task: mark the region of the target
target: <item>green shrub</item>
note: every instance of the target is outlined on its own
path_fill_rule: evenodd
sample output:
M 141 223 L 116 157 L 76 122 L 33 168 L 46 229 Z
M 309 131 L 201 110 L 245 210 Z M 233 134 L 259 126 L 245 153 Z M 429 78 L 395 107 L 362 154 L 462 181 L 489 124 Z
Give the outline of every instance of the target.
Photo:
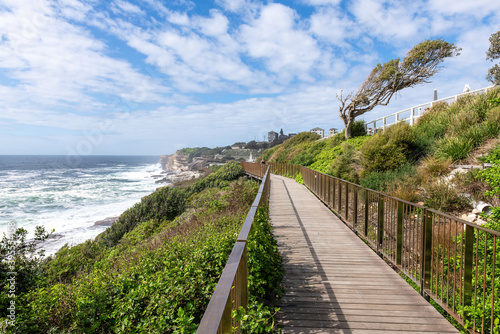
M 356 151 L 355 146 L 345 141 L 342 145 L 342 154 L 338 155 L 332 162 L 330 167 L 332 175 L 338 178 L 340 178 L 354 183 L 358 183 L 359 179 L 358 171 L 359 169 L 359 152 Z
M 339 145 L 346 140 L 345 137 L 345 130 L 342 130 L 341 132 L 326 140 L 331 147 L 335 147 Z
M 454 186 L 446 182 L 430 182 L 424 185 L 425 194 L 425 198 L 424 205 L 439 211 L 450 212 L 459 212 L 465 209 L 473 209 L 468 198 L 458 193 L 458 192 Z
M 478 173 L 482 180 L 491 186 L 492 190 L 485 193 L 486 196 L 500 196 L 500 159 L 498 160 L 489 160 L 493 162 L 493 166 L 482 170 L 478 171 Z
M 500 161 L 500 146 L 498 146 L 486 155 L 483 160 L 487 163 L 494 163 L 498 161 Z
M 469 156 L 469 152 L 473 150 L 475 146 L 473 140 L 468 138 L 456 137 L 452 136 L 448 136 L 438 140 L 435 144 L 436 146 L 434 155 L 442 159 L 450 159 L 453 161 L 463 160 Z
M 232 182 L 223 189 L 207 189 L 198 195 L 192 195 L 189 202 L 190 210 L 177 217 L 170 223 L 159 223 L 153 219 L 141 224 L 123 236 L 115 247 L 110 248 L 88 273 L 81 275 L 70 283 L 52 285 L 18 296 L 20 308 L 15 332 L 24 333 L 63 332 L 70 329 L 72 333 L 137 333 L 141 332 L 162 333 L 191 333 L 195 331 L 222 271 L 257 189 L 255 181 Z M 267 273 L 258 276 L 275 282 L 279 274 L 271 275 L 267 260 L 257 265 L 259 269 Z M 276 246 L 267 242 L 269 247 L 261 250 L 270 260 L 276 256 L 271 249 Z M 261 241 L 270 236 L 258 235 Z M 259 287 L 267 287 L 266 283 L 260 283 Z M 272 270 L 277 268 L 273 261 Z
M 395 169 L 407 161 L 407 155 L 409 155 L 413 142 L 414 136 L 410 126 L 405 122 L 400 122 L 381 132 L 379 132 L 373 136 L 362 145 L 360 149 L 363 158 L 362 161 L 365 172 L 379 171 L 380 172 Z
M 406 157 L 404 153 L 404 149 L 389 141 L 387 137 L 377 134 L 372 137 L 372 139 L 364 143 L 360 150 L 362 153 L 362 162 L 365 172 L 378 171 L 384 171 L 394 169 L 406 162 Z
M 43 271 L 44 255 L 44 251 L 37 248 L 37 244 L 42 241 L 46 240 L 51 235 L 41 226 L 37 226 L 35 230 L 35 237 L 32 239 L 27 239 L 28 231 L 22 228 L 17 228 L 9 223 L 8 229 L 12 231 L 11 235 L 4 235 L 0 242 L 0 291 L 6 294 L 12 294 L 16 295 L 27 291 L 32 287 L 36 287 L 44 283 L 42 275 Z M 2 298 L 0 304 L 2 312 L 6 312 L 9 302 L 7 298 Z M 13 292 L 7 293 L 10 289 L 10 284 L 8 280 L 14 276 L 10 273 L 16 273 L 14 283 L 15 288 Z
M 281 282 L 284 273 L 281 267 L 281 263 L 282 259 L 277 247 L 277 243 L 273 236 L 267 208 L 259 208 L 257 212 L 249 239 L 248 245 L 249 261 L 249 270 L 248 285 L 250 297 L 249 304 L 246 311 L 242 307 L 238 310 L 233 311 L 233 316 L 236 321 L 241 321 L 241 329 L 243 333 L 252 333 L 261 334 L 274 333 L 274 315 L 279 309 L 276 304 L 283 293 Z
M 303 177 L 301 173 L 298 173 L 296 177 L 295 178 L 296 182 L 303 185 L 305 184 L 304 181 Z
M 415 166 L 410 164 L 404 164 L 394 170 L 390 170 L 382 172 L 372 172 L 368 173 L 360 180 L 360 184 L 364 187 L 378 191 L 386 192 L 391 186 L 391 185 L 399 180 L 404 180 L 415 175 L 417 170 Z
M 450 172 L 451 159 L 444 159 L 436 158 L 432 156 L 427 156 L 422 162 L 417 171 L 422 175 L 423 178 L 428 179 L 428 178 L 442 176 Z
M 353 123 L 351 131 L 351 137 L 357 137 L 366 135 L 366 132 L 364 120 L 358 120 Z

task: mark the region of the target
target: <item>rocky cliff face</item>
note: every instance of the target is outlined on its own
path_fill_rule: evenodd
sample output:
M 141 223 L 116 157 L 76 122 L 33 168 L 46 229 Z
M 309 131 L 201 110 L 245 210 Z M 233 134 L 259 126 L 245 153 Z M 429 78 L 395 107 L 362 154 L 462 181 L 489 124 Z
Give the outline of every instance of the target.
M 205 165 L 205 160 L 202 158 L 195 158 L 190 164 L 188 161 L 188 157 L 176 153 L 171 155 L 164 155 L 160 157 L 160 163 L 164 171 L 167 176 L 160 180 L 156 181 L 156 183 L 173 183 L 187 180 L 198 177 L 202 174 L 198 170 Z M 199 161 L 201 159 L 204 161 Z
M 165 171 L 175 173 L 191 170 L 190 169 L 188 161 L 188 157 L 175 153 L 171 155 L 165 155 L 160 157 L 160 163 Z

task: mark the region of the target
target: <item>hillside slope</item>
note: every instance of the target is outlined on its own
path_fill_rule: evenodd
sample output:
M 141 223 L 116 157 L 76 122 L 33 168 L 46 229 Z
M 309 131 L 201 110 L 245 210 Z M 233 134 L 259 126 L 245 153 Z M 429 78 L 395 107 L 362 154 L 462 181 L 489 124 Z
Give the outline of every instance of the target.
M 343 132 L 327 140 L 320 140 L 316 135 L 309 133 L 301 133 L 278 146 L 264 152 L 262 156 L 269 162 L 284 162 L 303 165 L 327 174 L 357 183 L 363 186 L 414 202 L 420 202 L 429 207 L 457 215 L 461 215 L 471 210 L 476 202 L 484 201 L 496 206 L 500 206 L 499 195 L 491 191 L 495 188 L 495 183 L 477 170 L 468 172 L 461 170 L 457 171 L 451 166 L 466 163 L 481 164 L 487 160 L 495 162 L 494 157 L 500 146 L 500 88 L 496 87 L 485 94 L 464 96 L 454 103 L 449 105 L 445 103 L 437 104 L 424 114 L 413 127 L 405 122 L 401 122 L 371 136 L 363 135 L 363 131 L 358 131 L 355 137 L 345 141 Z
M 36 257 L 25 257 L 23 249 L 24 240 L 4 238 L 0 244 L 0 306 L 0 329 L 8 333 L 194 333 L 209 301 L 257 191 L 258 183 L 242 177 L 243 171 L 239 163 L 228 163 L 215 172 L 185 188 L 164 187 L 147 196 L 120 216 L 118 221 L 95 239 L 72 247 L 66 246 L 46 261 Z M 250 303 L 244 326 L 263 328 L 272 327 L 272 307 L 281 279 L 281 259 L 271 232 L 266 212 L 260 208 L 249 240 L 249 295 Z M 12 304 L 6 283 L 8 274 L 6 252 L 14 244 L 19 245 L 12 271 L 17 271 L 14 320 L 7 307 Z M 28 278 L 31 284 L 19 284 Z

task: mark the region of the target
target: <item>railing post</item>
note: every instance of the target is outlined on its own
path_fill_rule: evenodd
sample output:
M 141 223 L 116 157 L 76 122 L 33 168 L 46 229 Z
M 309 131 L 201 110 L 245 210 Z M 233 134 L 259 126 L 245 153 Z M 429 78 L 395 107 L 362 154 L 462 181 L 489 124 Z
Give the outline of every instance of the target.
M 336 182 L 337 182 L 335 178 L 332 178 L 332 203 L 331 208 L 334 209 L 335 209 L 336 193 Z
M 321 199 L 324 203 L 325 200 L 324 191 L 325 186 L 324 185 L 324 176 L 323 174 L 319 174 L 320 178 L 320 195 Z
M 353 219 L 353 227 L 355 230 L 357 225 L 358 211 L 358 187 L 355 186 L 353 192 L 353 197 L 354 195 L 353 202 L 354 216 Z
M 431 276 L 432 235 L 432 213 L 427 210 L 428 209 L 423 209 L 422 226 L 421 232 L 422 248 L 422 252 L 420 262 L 421 267 L 420 284 L 420 292 L 423 297 L 427 299 L 429 298 L 428 294 L 425 291 L 429 289 Z
M 464 257 L 465 255 L 464 264 L 464 306 L 472 306 L 472 280 L 473 264 L 474 242 L 474 229 L 471 225 L 466 225 L 465 230 L 465 246 Z
M 404 203 L 400 201 L 398 201 L 398 205 L 397 224 L 397 247 L 396 262 L 397 266 L 402 264 L 402 255 L 403 235 L 403 231 Z
M 385 132 L 386 126 L 386 117 L 384 117 L 383 120 L 383 129 Z
M 327 203 L 328 207 L 331 207 L 331 177 L 327 177 Z
M 377 251 L 379 251 L 383 243 L 384 233 L 384 200 L 380 194 L 379 193 L 378 206 L 378 219 L 377 230 L 378 228 L 377 237 Z
M 414 124 L 414 120 L 415 112 L 414 114 L 415 108 L 412 107 L 410 113 L 410 125 L 413 126 Z
M 365 213 L 364 222 L 365 220 L 364 233 L 365 237 L 368 237 L 368 231 L 369 205 L 369 192 L 367 188 L 365 188 Z
M 349 183 L 346 183 L 345 186 L 345 220 L 348 221 L 349 213 Z
M 338 209 L 339 215 L 341 212 L 342 195 L 342 193 L 341 195 L 342 189 L 342 183 L 340 179 L 338 181 Z

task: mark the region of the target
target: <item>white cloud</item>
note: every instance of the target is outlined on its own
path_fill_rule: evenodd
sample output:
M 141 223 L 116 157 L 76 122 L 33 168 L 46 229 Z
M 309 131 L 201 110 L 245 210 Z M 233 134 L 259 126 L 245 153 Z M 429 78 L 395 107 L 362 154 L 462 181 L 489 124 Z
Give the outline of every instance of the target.
M 335 6 L 340 4 L 341 2 L 341 0 L 301 0 L 305 3 L 314 6 L 323 6 L 328 5 Z
M 121 12 L 125 14 L 131 14 L 140 15 L 142 16 L 146 14 L 144 10 L 143 10 L 137 6 L 129 2 L 121 0 L 114 0 L 112 10 L 115 12 Z
M 241 31 L 241 36 L 250 56 L 257 59 L 263 59 L 268 70 L 272 71 L 285 80 L 290 80 L 295 76 L 308 81 L 310 71 L 320 56 L 320 52 L 316 42 L 308 32 L 299 28 L 295 22 L 297 15 L 293 9 L 279 4 L 271 4 L 263 7 L 258 18 L 248 24 L 242 26 Z
M 472 1 L 468 0 L 430 0 L 425 4 L 427 5 L 430 13 L 436 11 L 440 14 L 446 16 L 456 16 L 454 15 L 473 17 L 479 19 L 492 14 L 495 12 L 500 10 L 500 1 L 482 0 L 476 0 Z M 459 17 L 455 17 L 455 19 L 460 19 Z
M 139 101 L 145 99 L 156 101 L 160 100 L 160 94 L 167 93 L 166 89 L 157 85 L 149 86 L 146 91 L 143 83 L 148 81 L 148 77 L 136 71 L 125 61 L 112 58 L 106 55 L 107 47 L 104 43 L 96 39 L 86 30 L 71 24 L 64 20 L 52 11 L 47 10 L 43 17 L 27 31 L 25 27 L 26 17 L 32 17 L 33 12 L 38 9 L 23 3 L 11 7 L 11 12 L 0 12 L 0 31 L 4 31 L 0 59 L 0 66 L 9 70 L 10 77 L 18 81 L 17 88 L 20 94 L 28 95 L 33 102 L 54 105 L 70 103 L 77 103 L 90 104 L 93 99 L 91 94 L 114 94 L 132 101 Z M 51 8 L 45 3 L 46 8 Z
M 430 23 L 426 16 L 420 15 L 424 9 L 419 1 L 411 2 L 405 2 L 403 6 L 400 1 L 368 0 L 356 0 L 352 6 L 352 10 L 359 24 L 363 25 L 366 29 L 366 33 L 376 36 L 393 44 L 399 43 L 415 38 L 423 39 Z
M 187 26 L 190 24 L 190 20 L 187 14 L 185 13 L 173 12 L 169 12 L 168 16 L 168 21 L 174 24 L 183 26 Z
M 229 22 L 228 18 L 218 11 L 216 10 L 210 10 L 211 17 L 207 18 L 203 17 L 196 17 L 194 20 L 197 26 L 196 29 L 201 32 L 207 36 L 217 37 L 222 38 L 226 38 L 227 41 L 229 36 L 228 34 Z
M 251 0 L 216 0 L 216 3 L 225 10 L 230 12 L 244 14 L 249 14 L 253 12 L 259 7 L 262 6 L 257 2 L 255 2 Z
M 331 8 L 322 9 L 312 15 L 310 19 L 311 32 L 316 36 L 323 38 L 336 45 L 344 45 L 346 39 L 355 37 L 360 35 L 362 31 L 355 22 L 350 19 L 343 13 L 341 13 L 339 9 Z

